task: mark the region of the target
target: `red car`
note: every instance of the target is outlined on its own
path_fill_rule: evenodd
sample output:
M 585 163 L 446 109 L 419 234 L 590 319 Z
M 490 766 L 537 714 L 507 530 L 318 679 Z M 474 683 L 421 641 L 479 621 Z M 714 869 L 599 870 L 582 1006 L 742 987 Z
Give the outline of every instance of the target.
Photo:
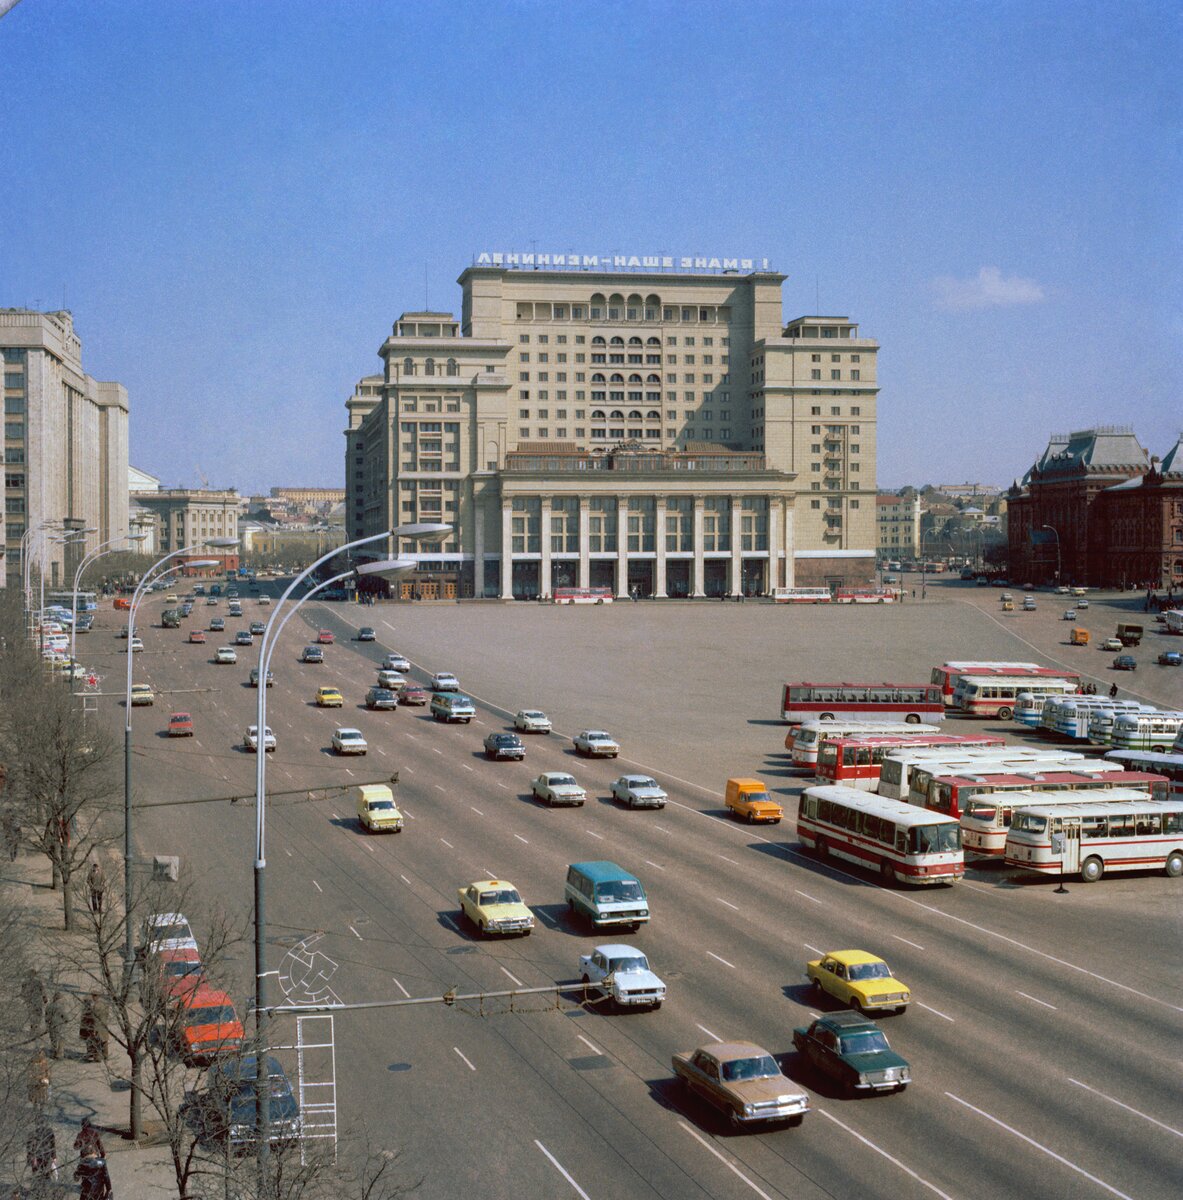
M 159 987 L 165 997 L 177 997 L 204 983 L 203 969 L 198 951 L 192 948 L 163 950 L 149 956 L 144 966 L 144 977 L 145 985 L 152 983 Z
M 428 693 L 422 686 L 415 684 L 406 684 L 400 689 L 398 694 L 400 704 L 407 705 L 424 705 L 428 703 Z
M 324 645 L 329 645 L 334 643 L 334 635 L 330 630 L 324 629 L 320 629 L 317 635 L 317 643 Z
M 206 640 L 205 632 L 201 630 L 192 630 L 189 635 L 188 640 L 189 643 L 198 644 L 204 644 Z
M 226 992 L 213 988 L 202 981 L 193 987 L 180 990 L 175 1017 L 174 1042 L 179 1053 L 187 1063 L 207 1062 L 221 1054 L 240 1052 L 242 1048 L 245 1032 L 235 1010 L 231 997 Z
M 168 731 L 169 737 L 193 736 L 194 732 L 192 719 L 190 714 L 186 712 L 174 712 L 169 716 Z

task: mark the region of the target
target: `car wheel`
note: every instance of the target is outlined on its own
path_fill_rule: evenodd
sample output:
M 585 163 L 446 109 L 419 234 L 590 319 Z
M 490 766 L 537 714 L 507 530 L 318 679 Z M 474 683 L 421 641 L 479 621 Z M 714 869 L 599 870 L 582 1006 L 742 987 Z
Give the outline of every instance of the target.
M 662 1006 L 662 1002 L 663 1001 L 659 1000 L 654 1002 L 651 1006 L 651 1011 L 658 1011 Z
M 743 1127 L 739 1114 L 735 1109 L 729 1109 L 728 1114 L 728 1121 L 730 1129 L 734 1132 L 739 1132 Z
M 803 1114 L 798 1114 L 789 1118 L 788 1123 L 789 1127 L 799 1127 L 803 1121 Z
M 1177 851 L 1168 855 L 1165 866 L 1165 873 L 1168 877 L 1177 878 L 1183 875 L 1183 853 Z
M 482 920 L 477 926 L 479 932 L 482 937 L 487 936 L 487 929 L 485 924 Z
M 754 813 L 749 812 L 746 819 L 748 824 L 754 824 L 756 819 Z
M 904 1092 L 908 1086 L 906 1082 L 904 1083 L 900 1083 L 895 1090 L 897 1094 Z
M 1104 871 L 1104 867 L 1102 861 L 1098 858 L 1094 857 L 1090 857 L 1082 864 L 1081 871 L 1082 880 L 1086 882 L 1094 882 L 1098 881 L 1102 878 Z
M 920 718 L 919 714 L 911 713 L 906 716 L 905 721 L 909 724 L 920 724 Z
M 998 711 L 997 716 L 999 720 L 1007 720 L 1011 718 L 1012 714 L 1012 710 L 1006 706 L 1001 706 Z
M 861 1015 L 865 1015 L 864 1008 L 858 997 L 852 997 L 849 1003 L 850 1008 L 855 1012 Z

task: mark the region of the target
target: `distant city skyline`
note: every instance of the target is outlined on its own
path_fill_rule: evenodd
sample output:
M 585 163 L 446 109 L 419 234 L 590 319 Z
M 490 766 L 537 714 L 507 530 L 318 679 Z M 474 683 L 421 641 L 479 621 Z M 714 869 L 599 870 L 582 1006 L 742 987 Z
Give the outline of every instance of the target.
M 848 316 L 880 343 L 878 480 L 884 489 L 963 477 L 1006 486 L 1030 466 L 1053 431 L 1129 423 L 1151 455 L 1167 452 L 1183 423 L 1178 219 L 1179 29 L 1176 10 L 1161 3 L 942 5 L 926 2 L 826 10 L 758 2 L 727 11 L 658 2 L 579 9 L 500 2 L 444 24 L 440 10 L 361 0 L 342 10 L 294 0 L 275 22 L 266 7 L 24 1 L 0 18 L 8 94 L 22 101 L 5 134 L 12 166 L 0 184 L 7 239 L 0 307 L 70 308 L 90 372 L 128 387 L 132 462 L 172 486 L 231 486 L 248 495 L 276 485 L 340 486 L 347 399 L 358 377 L 379 370 L 378 348 L 403 310 L 459 308 L 458 274 L 483 252 L 751 258 L 786 273 L 783 319 L 818 312 Z

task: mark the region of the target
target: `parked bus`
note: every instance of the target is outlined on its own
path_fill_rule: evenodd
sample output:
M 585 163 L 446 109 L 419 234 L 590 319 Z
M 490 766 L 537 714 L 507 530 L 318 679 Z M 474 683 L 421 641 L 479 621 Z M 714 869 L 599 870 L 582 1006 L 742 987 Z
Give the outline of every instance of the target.
M 831 855 L 878 872 L 884 883 L 947 884 L 963 878 L 964 868 L 960 826 L 956 820 L 858 789 L 832 785 L 807 788 L 800 798 L 796 828 L 801 845 L 824 859 Z
M 1114 750 L 1107 752 L 1102 761 L 1114 761 L 1128 771 L 1152 772 L 1164 777 L 1170 782 L 1170 798 L 1183 799 L 1183 752 L 1175 750 L 1164 753 L 1129 750 Z
M 1092 760 L 1080 755 L 1066 754 L 1053 748 L 1011 746 L 996 754 L 985 752 L 970 756 L 950 765 L 943 761 L 919 760 L 911 765 L 908 776 L 908 790 L 900 798 L 921 807 L 928 807 L 930 787 L 935 779 L 950 776 L 982 776 L 992 773 L 1010 773 L 1085 769 Z
M 913 724 L 924 722 L 934 724 L 944 719 L 945 711 L 938 688 L 925 684 L 865 683 L 822 683 L 794 682 L 784 684 L 782 699 L 782 719 L 794 725 L 811 720 L 827 720 L 902 721 Z
M 1030 807 L 1052 808 L 1064 805 L 1099 802 L 1119 802 L 1146 798 L 1160 804 L 1167 798 L 1135 783 L 1103 785 L 1093 779 L 1084 786 L 1073 785 L 1054 789 L 1011 789 L 1004 793 L 982 794 L 970 798 L 960 819 L 965 853 L 1001 859 L 1005 854 L 1007 835 L 1016 813 Z
M 1076 696 L 1072 697 L 1049 697 L 1044 704 L 1039 721 L 1039 728 L 1047 733 L 1064 736 L 1074 740 L 1088 740 L 1090 723 L 1094 715 L 1103 710 L 1114 712 L 1154 712 L 1154 706 L 1135 701 L 1096 696 Z
M 1167 610 L 1162 614 L 1164 619 L 1164 632 L 1171 634 L 1183 634 L 1183 610 Z
M 962 735 L 935 734 L 913 738 L 887 735 L 857 735 L 834 738 L 825 734 L 818 746 L 815 779 L 820 783 L 839 784 L 874 791 L 878 784 L 883 761 L 886 755 L 902 750 L 947 747 L 1002 747 L 1005 743 L 1002 737 L 995 735 Z
M 838 588 L 834 595 L 834 602 L 841 604 L 878 604 L 891 603 L 896 600 L 896 592 L 891 589 L 879 589 L 868 587 L 866 588 Z
M 915 725 L 899 721 L 889 722 L 849 721 L 808 721 L 792 727 L 786 735 L 784 747 L 792 753 L 793 766 L 812 767 L 817 763 L 819 746 L 823 740 L 843 736 L 897 736 L 908 742 L 915 738 L 925 738 L 940 734 L 939 728 L 932 725 Z
M 1019 675 L 1051 669 L 1042 667 L 1038 664 L 1025 662 L 985 661 L 950 661 L 932 669 L 930 679 L 933 685 L 940 687 L 946 707 L 952 707 L 954 692 L 959 681 L 964 675 Z M 1057 677 L 1062 677 L 1062 672 L 1052 672 Z
M 1113 721 L 1108 743 L 1116 749 L 1152 751 L 1158 753 L 1166 753 L 1173 745 L 1183 728 L 1183 711 L 1174 710 L 1147 714 L 1123 713 L 1117 714 Z M 1092 740 L 1092 726 L 1090 722 L 1090 740 Z
M 773 590 L 773 599 L 775 603 L 816 604 L 831 603 L 833 599 L 831 591 L 826 587 L 814 588 L 778 587 Z
M 906 748 L 884 755 L 878 789 L 879 794 L 907 802 L 911 791 L 912 775 L 915 770 L 933 768 L 936 774 L 951 774 L 980 770 L 1000 761 L 1019 760 L 1024 752 L 1028 752 L 1027 761 L 1040 761 L 1029 756 L 1040 748 L 1004 745 L 1000 747 L 937 747 L 910 749 Z M 1043 749 L 1052 761 L 1064 757 L 1052 750 Z
M 1005 858 L 1007 865 L 1046 874 L 1078 873 L 1085 882 L 1099 881 L 1106 872 L 1162 868 L 1171 879 L 1183 876 L 1183 801 L 1128 800 L 1099 801 L 1059 807 L 1029 807 L 1015 813 L 1006 839 Z
M 1068 678 L 1068 673 L 1062 671 L 1059 676 L 1042 677 L 1005 675 L 989 677 L 968 675 L 962 677 L 955 689 L 953 708 L 961 716 L 1009 720 L 1014 712 L 1017 698 L 1020 693 L 1050 696 L 1072 695 L 1078 692 L 1079 676 Z
M 73 612 L 74 592 L 70 591 L 55 591 L 48 593 L 48 599 L 51 605 L 59 606 L 67 612 Z M 97 610 L 97 600 L 96 593 L 92 591 L 78 591 L 77 596 L 77 612 L 93 612 Z

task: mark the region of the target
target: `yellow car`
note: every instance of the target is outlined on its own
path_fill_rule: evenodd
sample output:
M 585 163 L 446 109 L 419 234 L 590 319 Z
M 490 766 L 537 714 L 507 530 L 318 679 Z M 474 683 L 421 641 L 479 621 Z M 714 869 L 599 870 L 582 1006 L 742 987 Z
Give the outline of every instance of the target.
M 131 688 L 131 702 L 132 706 L 141 706 L 146 705 L 150 706 L 154 704 L 154 693 L 151 686 L 146 684 L 133 684 Z
M 339 690 L 333 687 L 321 687 L 317 689 L 315 702 L 318 707 L 343 707 L 343 697 Z
M 910 991 L 904 984 L 892 977 L 890 970 L 882 959 L 861 950 L 843 950 L 830 953 L 807 964 L 807 977 L 816 993 L 824 992 L 858 1012 L 870 1012 L 892 1009 L 902 1014 L 910 1000 Z
M 458 891 L 462 912 L 483 935 L 517 933 L 530 934 L 534 926 L 534 917 L 529 907 L 524 904 L 515 886 L 505 880 L 479 880 Z

